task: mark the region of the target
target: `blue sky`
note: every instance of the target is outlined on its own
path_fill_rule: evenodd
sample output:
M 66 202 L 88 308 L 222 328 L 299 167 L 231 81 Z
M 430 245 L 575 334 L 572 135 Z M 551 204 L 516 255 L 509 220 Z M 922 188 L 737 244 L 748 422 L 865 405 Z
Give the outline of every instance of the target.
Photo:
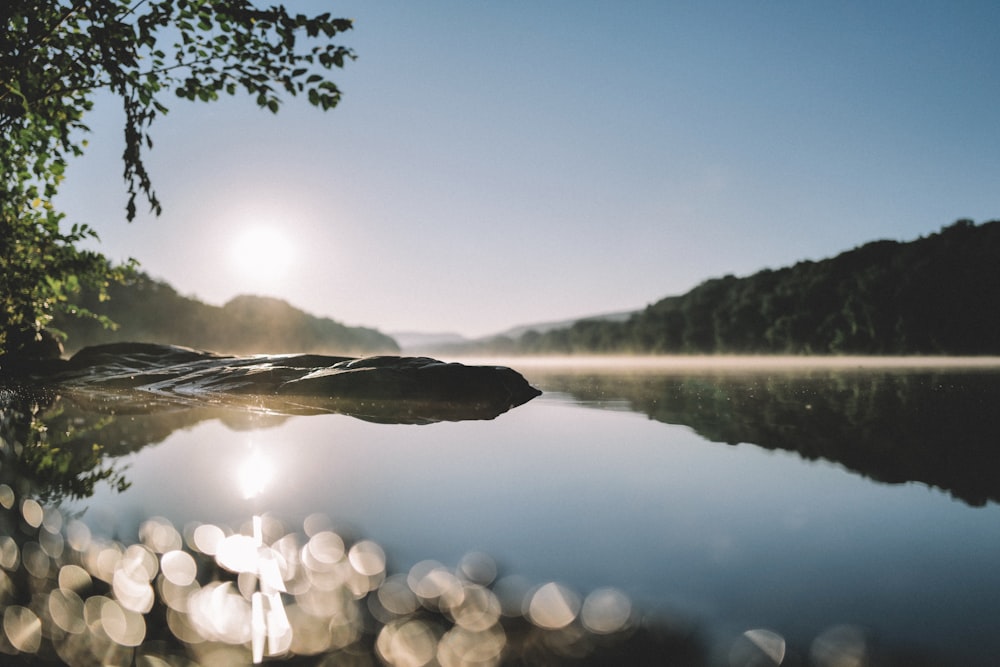
M 70 168 L 58 202 L 70 221 L 88 221 L 101 233 L 101 250 L 115 258 L 136 257 L 146 271 L 186 293 L 218 305 L 241 292 L 278 296 L 310 312 L 388 331 L 454 331 L 475 337 L 521 324 L 637 308 L 725 273 L 741 275 L 838 253 L 877 238 L 911 240 L 964 217 L 980 222 L 1000 217 L 1000 2 L 595 2 L 581 1 L 292 2 L 290 6 L 355 18 L 355 29 L 342 38 L 359 56 L 334 77 L 345 93 L 341 106 L 325 114 L 291 98 L 275 117 L 241 96 L 206 106 L 167 98 L 171 113 L 154 124 L 149 164 L 165 213 L 124 223 L 125 191 L 120 179 L 121 112 L 104 98 L 90 117 L 89 153 Z M 242 233 L 265 229 L 273 257 L 250 262 L 232 257 Z

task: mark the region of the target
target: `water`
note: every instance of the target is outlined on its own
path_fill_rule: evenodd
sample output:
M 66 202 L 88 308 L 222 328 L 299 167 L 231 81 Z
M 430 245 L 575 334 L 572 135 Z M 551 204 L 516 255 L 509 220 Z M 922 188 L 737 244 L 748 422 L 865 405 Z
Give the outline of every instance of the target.
M 286 416 L 209 407 L 110 416 L 62 397 L 54 429 L 105 422 L 94 434 L 120 456 L 104 458 L 132 485 L 122 493 L 100 481 L 89 498 L 61 501 L 62 516 L 79 514 L 94 536 L 114 537 L 126 545 L 138 542 L 140 524 L 159 516 L 187 535 L 199 523 L 237 531 L 256 515 L 295 532 L 309 516 L 350 541 L 371 540 L 382 547 L 390 577 L 431 559 L 452 568 L 471 552 L 490 554 L 502 581 L 534 586 L 556 581 L 580 601 L 593 591 L 611 588 L 631 602 L 633 624 L 641 616 L 695 635 L 704 664 L 758 664 L 748 652 L 778 641 L 782 664 L 845 664 L 850 656 L 866 655 L 878 664 L 988 665 L 1000 654 L 1000 567 L 1000 476 L 996 472 L 1000 417 L 993 415 L 1000 393 L 1000 373 L 994 369 L 902 368 L 849 369 L 757 368 L 746 369 L 571 367 L 526 365 L 520 369 L 545 395 L 492 421 L 445 422 L 425 425 L 380 425 L 341 415 Z

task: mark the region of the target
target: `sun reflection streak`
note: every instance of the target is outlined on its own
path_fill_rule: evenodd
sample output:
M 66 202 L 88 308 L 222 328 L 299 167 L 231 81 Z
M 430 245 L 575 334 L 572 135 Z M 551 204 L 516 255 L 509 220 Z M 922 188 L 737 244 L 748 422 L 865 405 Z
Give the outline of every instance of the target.
M 274 469 L 273 462 L 266 457 L 259 451 L 253 450 L 248 457 L 237 470 L 238 482 L 243 499 L 248 500 L 258 497 L 269 487 L 274 477 Z

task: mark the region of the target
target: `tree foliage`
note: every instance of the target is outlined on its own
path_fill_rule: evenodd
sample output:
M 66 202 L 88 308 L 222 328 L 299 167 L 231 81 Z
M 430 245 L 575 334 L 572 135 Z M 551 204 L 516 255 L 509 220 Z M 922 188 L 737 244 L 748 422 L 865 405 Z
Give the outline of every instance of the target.
M 706 281 L 683 295 L 664 298 L 622 322 L 593 319 L 578 321 L 569 327 L 541 332 L 528 332 L 515 341 L 503 340 L 481 344 L 475 352 L 554 354 L 598 353 L 675 354 L 922 354 L 969 355 L 1000 354 L 1000 220 L 976 225 L 971 220 L 959 220 L 937 233 L 911 242 L 877 241 L 822 261 L 805 261 L 776 270 L 766 269 L 741 279 L 731 275 Z
M 67 227 L 52 203 L 70 158 L 81 155 L 85 147 L 85 118 L 98 91 L 108 91 L 121 102 L 125 114 L 123 164 L 127 196 L 124 214 L 130 222 L 136 215 L 138 202 L 143 199 L 156 215 L 162 210 L 143 157 L 153 145 L 150 129 L 155 119 L 168 112 L 169 93 L 186 100 L 210 102 L 223 95 L 248 94 L 258 106 L 277 113 L 283 96 L 304 95 L 312 105 L 325 110 L 336 106 L 342 94 L 327 72 L 355 57 L 351 50 L 330 40 L 351 27 L 350 19 L 292 14 L 282 6 L 259 8 L 247 0 L 218 0 L 209 3 L 184 0 L 5 0 L 0 6 L 0 153 L 4 159 L 0 184 L 0 354 L 14 352 L 41 332 L 56 310 L 73 312 L 72 295 L 81 285 L 101 290 L 128 273 L 130 266 L 113 267 L 98 253 L 80 249 L 80 243 L 97 236 L 92 228 L 78 223 Z

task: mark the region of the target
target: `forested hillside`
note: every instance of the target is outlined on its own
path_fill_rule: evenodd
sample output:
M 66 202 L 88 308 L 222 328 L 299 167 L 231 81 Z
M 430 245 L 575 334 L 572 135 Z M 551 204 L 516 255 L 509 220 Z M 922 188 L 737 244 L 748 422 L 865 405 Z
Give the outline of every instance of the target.
M 644 353 L 921 354 L 1000 354 L 1000 220 L 977 225 L 967 220 L 960 220 L 936 233 L 911 242 L 876 241 L 823 261 L 805 261 L 779 270 L 764 270 L 742 279 L 730 275 L 706 281 L 682 296 L 663 298 L 624 322 L 580 321 L 567 328 L 544 332 L 528 332 L 517 339 L 498 339 L 475 351 L 563 354 L 568 353 Z
M 393 339 L 373 329 L 346 326 L 328 318 L 319 318 L 304 312 L 279 299 L 254 296 L 238 296 L 220 308 L 180 295 L 169 285 L 140 274 L 127 284 L 109 287 L 110 300 L 101 303 L 93 294 L 84 294 L 79 305 L 99 314 L 106 315 L 120 326 L 110 332 L 94 321 L 60 317 L 53 325 L 69 335 L 65 345 L 69 352 L 88 345 L 119 341 L 155 342 L 179 345 L 232 354 L 307 352 L 352 356 L 400 352 Z

